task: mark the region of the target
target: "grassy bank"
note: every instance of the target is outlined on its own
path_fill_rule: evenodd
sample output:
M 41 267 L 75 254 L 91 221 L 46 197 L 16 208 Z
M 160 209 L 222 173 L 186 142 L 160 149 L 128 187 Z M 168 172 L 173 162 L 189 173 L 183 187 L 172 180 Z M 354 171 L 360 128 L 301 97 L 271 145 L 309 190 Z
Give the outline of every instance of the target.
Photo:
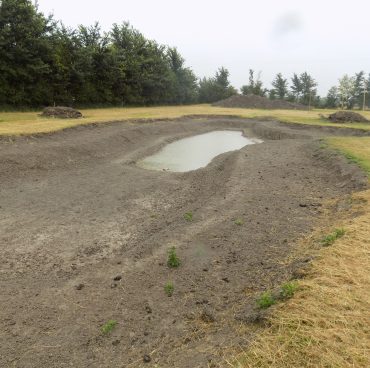
M 130 108 L 105 108 L 81 110 L 84 116 L 82 119 L 55 119 L 43 118 L 39 116 L 39 112 L 8 112 L 0 113 L 0 135 L 17 135 L 43 133 L 55 131 L 78 125 L 82 125 L 97 122 L 101 123 L 105 122 L 147 118 L 155 119 L 160 118 L 174 118 L 186 115 L 192 115 L 196 114 L 205 115 L 209 114 L 224 115 L 234 115 L 249 118 L 264 117 L 269 116 L 285 122 L 318 125 L 349 127 L 370 130 L 370 124 L 363 123 L 349 124 L 341 124 L 341 125 L 330 123 L 321 118 L 320 114 L 326 115 L 334 111 L 326 110 L 314 110 L 310 111 L 288 110 L 272 110 L 250 109 L 226 108 L 216 107 L 204 104 L 205 105 L 177 106 Z M 370 112 L 366 112 L 365 114 L 370 120 Z
M 370 178 L 370 137 L 334 137 L 326 139 L 331 147 L 333 147 L 343 153 L 350 161 L 354 162 L 360 166 L 368 175 Z
M 370 189 L 353 195 L 352 200 L 353 206 L 352 211 L 360 215 L 336 224 L 346 229 L 345 235 L 329 246 L 322 248 L 307 277 L 299 282 L 299 290 L 293 298 L 286 303 L 278 305 L 272 314 L 269 327 L 263 330 L 252 344 L 248 351 L 237 358 L 235 366 L 239 368 L 264 367 L 370 367 L 370 324 L 369 320 L 370 300 Z M 356 162 L 366 170 L 370 177 L 370 140 L 366 138 L 349 138 L 331 138 L 329 144 L 340 150 L 351 160 Z

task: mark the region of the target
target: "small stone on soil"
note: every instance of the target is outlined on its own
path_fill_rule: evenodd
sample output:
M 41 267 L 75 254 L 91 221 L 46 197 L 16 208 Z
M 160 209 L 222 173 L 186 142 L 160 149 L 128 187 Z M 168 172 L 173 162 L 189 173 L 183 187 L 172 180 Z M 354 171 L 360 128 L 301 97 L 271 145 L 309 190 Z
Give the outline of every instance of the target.
M 120 281 L 122 278 L 122 276 L 120 275 L 118 275 L 114 277 L 113 280 L 116 281 Z
M 152 309 L 148 304 L 147 306 L 146 304 L 145 309 L 148 314 L 152 313 Z
M 149 355 L 145 354 L 143 357 L 143 361 L 147 363 L 151 361 L 151 357 Z
M 83 289 L 85 285 L 81 283 L 82 284 L 78 284 L 75 286 L 76 290 L 82 290 Z

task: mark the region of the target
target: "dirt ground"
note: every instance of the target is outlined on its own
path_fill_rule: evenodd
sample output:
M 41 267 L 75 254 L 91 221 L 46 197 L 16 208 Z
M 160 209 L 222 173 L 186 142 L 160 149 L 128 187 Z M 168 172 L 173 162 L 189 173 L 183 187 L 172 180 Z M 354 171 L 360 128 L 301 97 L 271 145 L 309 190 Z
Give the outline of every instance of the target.
M 245 349 L 257 327 L 251 321 L 254 299 L 261 291 L 276 287 L 291 276 L 302 259 L 289 264 L 286 260 L 301 237 L 308 233 L 319 223 L 324 203 L 329 199 L 342 197 L 366 185 L 366 180 L 360 170 L 320 147 L 319 137 L 336 134 L 337 130 L 288 126 L 279 123 L 215 117 L 211 119 L 186 119 L 147 123 L 116 123 L 74 128 L 50 135 L 0 140 L 0 367 L 79 367 L 178 367 L 185 368 L 227 366 L 223 357 L 235 349 Z M 248 136 L 260 138 L 265 142 L 218 156 L 206 168 L 186 173 L 173 173 L 144 170 L 136 166 L 135 162 L 175 139 L 218 129 L 242 130 Z M 182 265 L 177 269 L 169 269 L 166 264 L 168 248 L 176 246 Z M 111 333 L 103 334 L 100 328 L 109 320 L 118 321 Z M 170 280 L 175 287 L 173 297 L 166 296 L 164 286 Z M 184 220 L 184 213 L 192 211 L 194 217 L 192 223 Z M 234 223 L 240 218 L 243 224 Z

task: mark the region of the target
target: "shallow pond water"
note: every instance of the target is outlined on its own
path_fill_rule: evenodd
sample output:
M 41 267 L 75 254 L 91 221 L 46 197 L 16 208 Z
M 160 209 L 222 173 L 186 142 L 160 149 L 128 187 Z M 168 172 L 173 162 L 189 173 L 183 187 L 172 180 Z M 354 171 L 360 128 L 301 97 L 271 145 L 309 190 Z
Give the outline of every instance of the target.
M 206 166 L 211 162 L 213 158 L 223 153 L 240 149 L 244 146 L 262 142 L 260 140 L 247 138 L 243 136 L 241 131 L 234 131 L 227 130 L 223 131 L 215 131 L 186 138 L 174 142 L 167 145 L 155 154 L 144 159 L 137 164 L 141 167 L 153 170 L 162 170 L 176 172 L 185 172 L 201 168 Z

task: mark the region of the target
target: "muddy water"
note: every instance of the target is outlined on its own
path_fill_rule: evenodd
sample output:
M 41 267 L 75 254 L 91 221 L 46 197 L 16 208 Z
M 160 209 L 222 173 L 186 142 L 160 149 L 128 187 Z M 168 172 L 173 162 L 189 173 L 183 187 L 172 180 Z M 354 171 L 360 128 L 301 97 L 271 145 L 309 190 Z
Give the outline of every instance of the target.
M 213 158 L 220 154 L 231 151 L 240 149 L 244 146 L 262 142 L 260 140 L 247 138 L 243 136 L 241 131 L 232 131 L 227 130 L 223 131 L 215 131 L 179 140 L 168 145 L 155 154 L 144 159 L 138 163 L 139 166 L 147 169 L 158 170 L 162 170 L 176 172 L 185 172 L 201 168 L 207 166 Z

